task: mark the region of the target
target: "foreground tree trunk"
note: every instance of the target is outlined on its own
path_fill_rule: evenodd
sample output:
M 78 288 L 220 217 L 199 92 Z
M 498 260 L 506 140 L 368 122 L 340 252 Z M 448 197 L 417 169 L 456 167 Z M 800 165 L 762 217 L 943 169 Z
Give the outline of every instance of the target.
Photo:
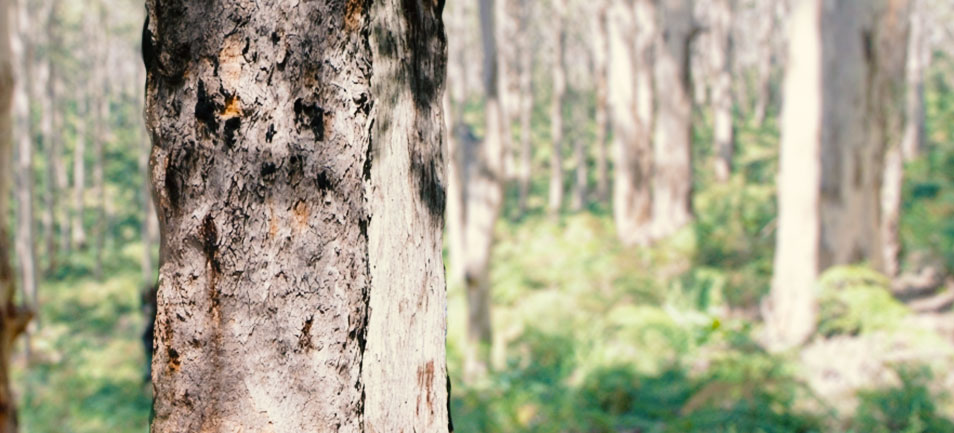
M 652 216 L 652 158 L 651 129 L 654 111 L 651 58 L 653 47 L 658 36 L 655 20 L 655 6 L 651 0 L 636 0 L 634 4 L 625 0 L 615 0 L 608 15 L 609 75 L 609 97 L 614 135 L 614 171 L 613 210 L 618 236 L 624 245 L 645 244 L 650 241 Z
M 814 283 L 819 273 L 832 266 L 867 261 L 876 269 L 884 271 L 881 190 L 885 144 L 900 141 L 900 106 L 907 27 L 907 1 L 837 2 L 830 7 L 821 0 L 801 0 L 794 9 L 788 72 L 786 76 L 779 178 L 779 225 L 772 287 L 766 313 L 769 336 L 777 347 L 789 347 L 803 342 L 813 331 L 815 324 Z
M 563 106 L 566 90 L 565 53 L 565 18 L 566 0 L 553 0 L 552 4 L 554 17 L 553 40 L 554 53 L 553 78 L 553 94 L 551 104 L 551 134 L 552 146 L 550 164 L 549 203 L 548 209 L 551 214 L 558 214 L 562 208 L 564 195 L 563 164 Z
M 110 113 L 109 106 L 110 88 L 108 75 L 106 67 L 109 61 L 109 35 L 107 30 L 109 21 L 105 7 L 100 4 L 97 13 L 99 30 L 93 40 L 98 45 L 96 58 L 91 81 L 93 88 L 91 95 L 94 113 L 92 117 L 94 128 L 93 138 L 94 142 L 93 184 L 96 198 L 96 222 L 94 226 L 95 252 L 94 277 L 102 282 L 103 276 L 103 264 L 106 242 L 109 212 L 106 210 L 109 205 L 105 187 L 105 147 L 109 132 Z
M 150 163 L 163 237 L 153 373 L 155 394 L 153 432 L 243 431 L 447 432 L 449 425 L 445 355 L 445 288 L 441 250 L 444 199 L 441 108 L 446 56 L 440 4 L 419 1 L 339 2 L 276 1 L 250 8 L 184 1 L 148 0 L 143 52 L 148 73 L 146 121 L 154 144 Z
M 693 0 L 664 0 L 659 3 L 658 16 L 662 26 L 654 64 L 655 94 L 659 95 L 653 135 L 654 157 L 653 198 L 653 236 L 657 238 L 668 237 L 692 220 L 691 107 L 689 59 L 689 45 L 695 31 L 693 19 Z
M 17 412 L 10 381 L 10 362 L 16 339 L 25 329 L 31 315 L 15 303 L 16 292 L 15 277 L 9 254 L 11 247 L 9 243 L 7 198 L 9 190 L 9 179 L 12 165 L 11 161 L 13 140 L 12 98 L 14 90 L 14 67 L 16 58 L 12 50 L 10 37 L 13 29 L 9 28 L 10 16 L 16 13 L 13 2 L 5 1 L 0 3 L 0 433 L 14 433 L 18 431 Z
M 731 69 L 731 36 L 732 12 L 730 0 L 714 0 L 711 5 L 710 18 L 710 34 L 712 46 L 710 52 L 710 66 L 713 73 L 711 95 L 711 103 L 712 107 L 715 162 L 715 178 L 721 182 L 727 181 L 731 174 L 734 149 L 733 105 Z

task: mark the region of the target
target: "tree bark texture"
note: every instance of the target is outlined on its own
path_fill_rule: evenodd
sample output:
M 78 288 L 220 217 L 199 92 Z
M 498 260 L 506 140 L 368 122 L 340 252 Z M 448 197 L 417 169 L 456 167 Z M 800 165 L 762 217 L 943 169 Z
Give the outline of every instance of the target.
M 269 1 L 204 2 L 148 0 L 143 50 L 147 70 L 146 119 L 153 144 L 150 164 L 162 236 L 153 379 L 155 394 L 153 431 L 370 432 L 448 432 L 449 422 L 445 354 L 445 285 L 441 251 L 444 199 L 442 96 L 446 63 L 446 42 L 440 17 L 443 4 L 411 0 L 324 2 Z
M 692 218 L 691 107 L 689 57 L 689 46 L 695 32 L 693 16 L 693 0 L 662 0 L 657 7 L 658 21 L 661 25 L 661 36 L 658 40 L 654 65 L 655 94 L 658 96 L 653 138 L 654 154 L 653 195 L 653 236 L 657 238 L 667 237 L 686 225 Z
M 791 43 L 785 87 L 779 181 L 779 225 L 772 290 L 769 299 L 768 330 L 777 345 L 787 347 L 803 342 L 814 329 L 814 283 L 819 273 L 832 266 L 866 261 L 876 269 L 884 271 L 882 212 L 882 171 L 885 166 L 885 143 L 900 142 L 901 106 L 907 25 L 907 1 L 883 0 L 868 2 L 801 0 L 793 11 Z

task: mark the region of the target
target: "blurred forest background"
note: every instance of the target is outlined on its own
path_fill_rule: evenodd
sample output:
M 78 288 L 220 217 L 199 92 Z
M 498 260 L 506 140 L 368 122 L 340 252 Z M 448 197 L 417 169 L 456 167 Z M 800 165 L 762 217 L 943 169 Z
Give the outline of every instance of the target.
M 797 54 L 810 39 L 798 19 L 809 2 L 796 0 L 448 0 L 444 14 L 449 46 L 448 87 L 445 99 L 448 140 L 446 263 L 450 299 L 448 351 L 456 432 L 954 432 L 954 103 L 954 4 L 948 0 L 914 0 L 862 46 L 826 53 L 842 88 L 821 87 L 833 101 L 817 126 L 796 99 L 812 100 L 813 89 L 799 87 Z M 141 432 L 147 429 L 151 400 L 144 337 L 154 311 L 158 232 L 147 184 L 148 141 L 141 121 L 144 73 L 140 52 L 144 6 L 133 0 L 20 0 L 12 16 L 17 75 L 11 230 L 16 236 L 15 262 L 22 300 L 38 312 L 13 359 L 13 382 L 23 432 Z M 798 187 L 830 188 L 824 171 L 854 157 L 852 193 L 834 205 L 816 197 L 816 221 L 780 214 Z M 863 134 L 858 144 L 809 146 L 799 136 L 832 129 Z M 844 6 L 844 28 L 869 26 L 860 12 Z M 873 70 L 859 100 L 849 74 Z M 845 127 L 859 107 L 876 120 Z M 784 106 L 797 120 L 782 128 Z M 791 246 L 807 239 L 807 250 Z

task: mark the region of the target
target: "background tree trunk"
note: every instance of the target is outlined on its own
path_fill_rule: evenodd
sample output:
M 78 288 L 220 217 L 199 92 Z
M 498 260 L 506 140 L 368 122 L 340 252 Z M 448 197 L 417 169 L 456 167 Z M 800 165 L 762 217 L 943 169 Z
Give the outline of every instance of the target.
M 727 181 L 731 174 L 734 149 L 733 102 L 732 89 L 731 64 L 730 60 L 732 47 L 731 40 L 732 8 L 729 0 L 713 0 L 711 4 L 709 28 L 712 45 L 709 54 L 711 71 L 713 72 L 711 94 L 715 159 L 715 176 L 718 181 Z
M 596 102 L 595 107 L 596 135 L 595 139 L 596 151 L 596 198 L 600 203 L 604 203 L 608 200 L 609 190 L 608 158 L 607 149 L 607 135 L 609 122 L 608 109 L 608 61 L 609 51 L 607 30 L 608 26 L 607 16 L 608 2 L 601 1 L 596 12 L 593 36 L 594 68 L 594 78 Z
M 163 236 L 153 377 L 156 394 L 153 432 L 212 431 L 311 431 L 320 425 L 340 432 L 391 431 L 448 432 L 445 350 L 445 291 L 440 247 L 444 200 L 440 102 L 445 70 L 445 41 L 439 8 L 428 2 L 356 2 L 275 2 L 252 9 L 179 1 L 148 0 L 144 50 L 148 72 L 146 121 L 154 143 L 150 162 Z
M 15 88 L 15 112 L 17 124 L 16 132 L 17 146 L 17 185 L 16 189 L 17 205 L 16 246 L 18 263 L 20 268 L 20 280 L 25 302 L 32 307 L 36 305 L 37 276 L 35 223 L 34 216 L 34 193 L 33 140 L 35 134 L 31 113 L 31 94 L 33 89 L 33 59 L 34 53 L 33 44 L 29 36 L 31 30 L 30 15 L 25 1 L 21 0 L 17 12 L 18 33 L 13 45 L 13 58 L 19 61 L 20 85 Z
M 107 209 L 109 205 L 105 187 L 105 146 L 108 139 L 110 118 L 109 100 L 110 90 L 108 74 L 106 69 L 109 61 L 109 41 L 108 26 L 109 20 L 105 7 L 101 5 L 94 12 L 98 18 L 97 33 L 93 40 L 97 47 L 96 52 L 95 63 L 92 69 L 93 76 L 90 81 L 93 87 L 91 94 L 94 113 L 93 119 L 94 131 L 93 138 L 94 146 L 93 184 L 96 197 L 96 208 L 97 216 L 94 228 L 95 244 L 95 256 L 94 275 L 96 279 L 102 281 L 103 277 L 103 264 L 109 216 Z
M 494 13 L 494 0 L 481 0 L 479 4 L 480 21 L 484 58 L 483 62 L 485 101 L 485 136 L 468 168 L 466 198 L 466 228 L 465 246 L 467 253 L 465 268 L 468 311 L 466 376 L 473 377 L 481 375 L 488 365 L 492 338 L 490 312 L 491 303 L 489 265 L 494 239 L 494 229 L 503 201 L 503 156 L 500 102 L 498 98 L 497 69 L 497 46 Z
M 12 116 L 14 85 L 14 69 L 17 58 L 12 50 L 11 35 L 16 28 L 10 28 L 11 16 L 16 14 L 15 1 L 0 2 L 0 298 L 0 357 L 0 431 L 7 433 L 18 432 L 17 411 L 10 381 L 10 362 L 16 339 L 25 329 L 31 317 L 28 312 L 15 304 L 16 292 L 15 276 L 9 255 L 10 248 L 7 218 L 8 214 L 7 204 L 12 160 L 13 134 L 13 120 Z
M 910 31 L 908 41 L 908 51 L 906 75 L 907 79 L 906 120 L 902 144 L 901 144 L 904 160 L 911 161 L 919 156 L 925 145 L 924 79 L 925 73 L 931 61 L 931 53 L 926 35 L 923 0 L 912 0 L 912 11 L 910 15 Z
M 532 0 L 521 0 L 520 37 L 520 58 L 519 83 L 521 99 L 520 113 L 521 137 L 518 180 L 519 184 L 519 210 L 521 216 L 527 212 L 527 201 L 529 197 L 531 186 L 532 164 L 532 118 L 534 106 L 533 79 L 534 51 L 530 29 Z
M 608 14 L 609 78 L 609 96 L 614 134 L 614 173 L 613 204 L 614 218 L 619 238 L 625 245 L 644 244 L 650 240 L 650 225 L 652 221 L 652 158 L 651 129 L 654 111 L 651 57 L 653 47 L 658 36 L 655 20 L 655 5 L 649 0 L 638 0 L 633 4 L 623 0 L 616 0 Z
M 670 236 L 692 219 L 691 105 L 689 59 L 689 45 L 694 33 L 692 0 L 663 0 L 659 5 L 658 18 L 662 26 L 661 37 L 657 46 L 654 67 L 655 95 L 666 95 L 657 99 L 657 108 L 653 139 L 654 153 L 653 202 L 653 236 L 659 238 Z
M 802 0 L 794 11 L 788 74 L 786 78 L 779 183 L 779 229 L 767 329 L 778 346 L 789 347 L 805 340 L 814 328 L 814 283 L 819 273 L 832 266 L 866 261 L 877 270 L 885 271 L 882 217 L 882 171 L 884 167 L 885 142 L 900 142 L 900 103 L 907 36 L 907 1 L 840 2 L 831 7 L 821 6 L 821 0 Z
M 565 28 L 565 20 L 566 0 L 553 0 L 553 28 L 552 33 L 554 54 L 553 77 L 553 94 L 551 104 L 551 134 L 552 146 L 550 164 L 549 202 L 548 211 L 554 215 L 558 214 L 562 208 L 564 195 L 563 164 L 563 107 L 566 89 L 565 50 L 566 37 Z

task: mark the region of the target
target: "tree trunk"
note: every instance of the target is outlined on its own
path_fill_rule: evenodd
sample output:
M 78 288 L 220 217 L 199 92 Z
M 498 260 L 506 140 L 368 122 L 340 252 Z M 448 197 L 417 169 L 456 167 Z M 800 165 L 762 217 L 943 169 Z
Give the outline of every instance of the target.
M 494 11 L 494 0 L 481 0 L 479 4 L 482 42 L 484 52 L 485 132 L 484 142 L 475 150 L 466 175 L 466 222 L 465 245 L 467 256 L 465 264 L 465 277 L 467 289 L 468 317 L 466 375 L 472 377 L 482 374 L 489 360 L 490 347 L 492 340 L 490 311 L 491 307 L 489 266 L 494 239 L 494 227 L 500 212 L 503 196 L 502 184 L 503 178 L 502 116 L 498 95 L 497 72 L 497 47 Z
M 608 58 L 609 52 L 607 28 L 608 24 L 607 17 L 607 5 L 605 1 L 598 7 L 594 29 L 594 77 L 596 100 L 595 108 L 596 134 L 595 140 L 596 150 L 596 198 L 600 203 L 604 203 L 608 200 L 609 190 L 607 143 L 607 133 L 609 121 L 607 100 L 608 96 Z
M 98 13 L 98 25 L 99 31 L 92 40 L 98 44 L 96 62 L 92 69 L 93 75 L 90 81 L 93 87 L 91 95 L 94 113 L 93 119 L 94 131 L 93 137 L 94 149 L 93 184 L 96 197 L 96 208 L 97 216 L 94 228 L 95 244 L 95 260 L 94 275 L 97 280 L 102 281 L 103 277 L 103 258 L 106 246 L 106 234 L 108 223 L 107 201 L 105 185 L 105 143 L 108 137 L 110 116 L 109 107 L 109 90 L 108 75 L 106 69 L 109 57 L 108 42 L 109 37 L 107 28 L 109 23 L 105 6 L 100 6 Z
M 446 224 L 447 241 L 450 260 L 449 272 L 450 284 L 464 284 L 465 239 L 465 192 L 466 182 L 463 177 L 465 173 L 465 163 L 460 141 L 457 136 L 457 125 L 459 121 L 459 108 L 466 100 L 464 67 L 461 58 L 465 49 L 461 40 L 449 40 L 448 45 L 448 87 L 443 97 L 445 126 L 447 133 L 447 148 L 446 161 L 447 185 Z M 463 11 L 461 6 L 455 5 L 445 23 L 448 34 L 463 34 L 465 29 L 461 15 Z
M 589 190 L 588 181 L 589 177 L 588 172 L 588 162 L 585 141 L 579 137 L 574 140 L 574 157 L 576 166 L 575 173 L 576 177 L 575 179 L 574 194 L 571 203 L 571 209 L 577 212 L 581 211 L 587 202 L 588 188 Z
M 7 203 L 9 180 L 12 165 L 13 129 L 12 111 L 13 107 L 14 79 L 15 56 L 11 44 L 11 34 L 16 29 L 8 27 L 12 21 L 10 17 L 16 14 L 15 2 L 5 1 L 0 3 L 0 298 L 0 366 L 0 433 L 14 433 L 18 431 L 17 412 L 10 381 L 10 362 L 16 339 L 25 329 L 31 317 L 28 311 L 15 304 L 16 293 L 15 276 L 9 255 L 10 249 L 7 217 L 8 213 Z
M 91 101 L 93 95 L 89 92 L 92 80 L 87 79 L 87 86 L 79 86 L 77 93 L 78 110 L 82 115 L 82 120 L 76 123 L 76 140 L 74 144 L 73 161 L 73 205 L 71 223 L 72 245 L 79 250 L 87 248 L 87 235 L 85 227 L 86 162 L 86 146 L 89 139 L 88 121 L 93 118 L 93 105 Z M 88 12 L 84 15 L 83 29 L 84 37 L 88 40 L 92 40 L 94 26 Z M 91 52 L 87 57 L 87 62 L 84 66 L 89 70 L 97 68 Z M 91 46 L 90 52 L 94 51 Z
M 789 64 L 785 86 L 779 182 L 779 225 L 772 290 L 767 307 L 767 328 L 775 346 L 788 347 L 802 343 L 814 329 L 815 305 L 813 290 L 818 274 L 831 266 L 866 261 L 877 270 L 885 271 L 882 227 L 881 190 L 886 142 L 900 142 L 900 114 L 897 109 L 902 86 L 905 46 L 907 29 L 906 1 L 839 2 L 831 7 L 821 5 L 823 0 L 802 0 L 794 9 Z
M 910 161 L 918 157 L 924 148 L 925 144 L 924 80 L 925 72 L 930 63 L 931 55 L 926 36 L 923 0 L 912 0 L 912 12 L 910 18 L 910 32 L 908 42 L 908 56 L 906 73 L 907 79 L 906 120 L 903 138 L 901 147 L 905 161 Z
M 252 8 L 172 0 L 148 0 L 143 53 L 148 72 L 146 117 L 153 144 L 150 163 L 163 237 L 153 370 L 155 397 L 152 432 L 229 431 L 447 432 L 449 425 L 445 354 L 446 305 L 441 246 L 444 201 L 441 102 L 447 58 L 439 3 L 389 0 L 374 3 L 277 1 Z
M 511 70 L 510 61 L 513 57 L 513 51 L 515 44 L 507 43 L 499 43 L 497 47 L 497 65 L 498 69 L 497 80 L 501 117 L 501 135 L 503 150 L 503 167 L 505 177 L 508 181 L 516 177 L 516 160 L 515 162 L 511 117 L 514 96 L 510 90 Z M 495 28 L 497 41 L 510 41 L 514 33 L 510 29 L 511 16 L 508 12 L 508 1 L 514 0 L 496 0 L 495 5 L 496 23 Z
M 531 186 L 532 162 L 532 118 L 534 105 L 533 82 L 533 75 L 534 53 L 530 28 L 532 0 L 521 0 L 520 41 L 520 63 L 519 82 L 521 98 L 520 113 L 521 136 L 519 178 L 519 209 L 521 216 L 527 212 L 527 201 L 529 197 Z
M 41 134 L 47 161 L 46 166 L 45 198 L 44 214 L 42 218 L 44 229 L 44 240 L 47 259 L 46 273 L 50 274 L 56 269 L 59 244 L 60 240 L 57 232 L 57 211 L 59 207 L 59 177 L 58 168 L 59 140 L 57 134 L 54 134 L 54 122 L 56 117 L 54 64 L 52 60 L 48 58 L 41 64 L 42 71 L 39 75 L 43 84 L 43 113 L 41 121 Z
M 551 133 L 552 147 L 550 163 L 549 200 L 549 212 L 553 215 L 559 214 L 562 207 L 564 194 L 563 166 L 563 107 L 566 89 L 565 54 L 565 18 L 566 0 L 553 0 L 554 27 L 553 32 L 554 61 L 553 70 L 553 92 L 551 110 Z
M 31 29 L 29 12 L 26 7 L 26 2 L 21 0 L 17 12 L 18 34 L 13 46 L 13 58 L 19 60 L 21 83 L 15 90 L 15 112 L 17 124 L 16 133 L 17 145 L 17 185 L 16 189 L 17 207 L 17 225 L 16 248 L 20 271 L 20 280 L 25 302 L 31 306 L 36 306 L 37 273 L 35 243 L 33 149 L 34 130 L 31 113 L 31 90 L 33 90 L 33 61 L 34 49 L 28 33 Z
M 659 95 L 653 135 L 654 153 L 653 198 L 653 235 L 657 238 L 667 237 L 686 225 L 692 218 L 691 105 L 689 59 L 689 45 L 695 31 L 693 20 L 693 0 L 662 0 L 658 9 L 662 30 L 657 47 L 654 65 L 655 93 Z
M 653 122 L 654 106 L 651 65 L 652 50 L 658 35 L 655 23 L 655 6 L 651 0 L 637 0 L 634 4 L 618 0 L 613 2 L 607 21 L 609 53 L 609 96 L 614 134 L 614 167 L 613 210 L 618 236 L 624 245 L 645 244 L 649 242 L 652 217 L 652 163 L 651 126 Z
M 710 66 L 713 72 L 713 76 L 711 100 L 713 113 L 713 126 L 715 162 L 715 176 L 718 181 L 723 182 L 727 181 L 731 174 L 734 148 L 733 106 L 731 68 L 731 34 L 732 12 L 729 0 L 714 0 L 709 11 L 710 21 L 710 34 L 712 45 L 710 52 Z

